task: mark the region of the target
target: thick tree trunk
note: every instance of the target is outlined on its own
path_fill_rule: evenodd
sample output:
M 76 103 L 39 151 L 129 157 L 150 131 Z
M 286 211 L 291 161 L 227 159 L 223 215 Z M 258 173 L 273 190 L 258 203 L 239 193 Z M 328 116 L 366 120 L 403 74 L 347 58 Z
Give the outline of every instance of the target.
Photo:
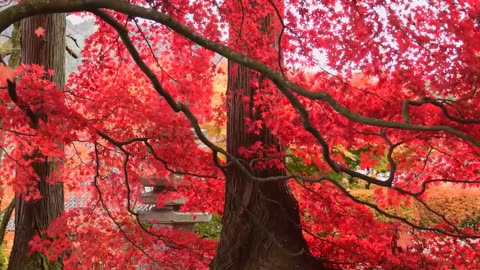
M 231 168 L 227 173 L 226 197 L 223 220 L 223 228 L 216 256 L 210 269 L 221 270 L 248 270 L 253 269 L 284 270 L 300 269 L 304 270 L 313 269 L 323 269 L 319 261 L 310 254 L 307 243 L 302 235 L 298 205 L 294 197 L 289 190 L 286 182 L 255 183 L 245 178 L 236 168 Z M 255 90 L 251 85 L 251 80 L 254 75 L 249 69 L 231 62 L 228 69 L 229 75 L 227 94 L 228 117 L 227 124 L 227 151 L 235 156 L 240 157 L 238 150 L 240 146 L 248 148 L 254 143 L 259 141 L 266 145 L 275 147 L 280 153 L 281 147 L 278 141 L 267 128 L 263 128 L 262 132 L 257 135 L 247 132 L 245 117 L 255 120 L 259 119 L 260 112 L 253 107 L 253 101 L 249 103 L 242 102 L 242 98 L 246 96 L 252 100 Z M 285 175 L 285 169 L 271 168 L 260 170 L 251 170 L 254 175 L 263 177 Z
M 15 205 L 15 238 L 8 269 L 16 270 L 45 269 L 58 269 L 62 267 L 60 261 L 50 262 L 43 256 L 37 253 L 29 255 L 30 248 L 29 243 L 33 236 L 48 228 L 52 221 L 60 215 L 64 208 L 63 183 L 52 184 L 46 180 L 54 175 L 56 162 L 45 156 L 37 155 L 36 157 L 44 160 L 31 163 L 39 178 L 38 188 L 42 197 L 41 199 L 25 201 L 21 194 L 17 194 Z M 55 73 L 51 79 L 60 89 L 65 87 L 65 38 L 66 14 L 52 14 L 50 15 L 40 15 L 23 20 L 21 24 L 22 37 L 22 64 L 36 64 L 44 66 L 46 70 L 52 69 Z M 36 36 L 35 31 L 39 27 L 45 28 L 45 36 Z
M 251 181 L 236 168 L 230 168 L 226 173 L 226 194 L 223 221 L 223 229 L 215 258 L 211 265 L 211 270 L 310 270 L 325 269 L 319 260 L 312 256 L 301 230 L 298 204 L 285 181 L 280 181 L 261 183 Z M 236 157 L 245 160 L 245 165 L 251 162 L 239 154 L 239 148 L 249 149 L 255 142 L 261 142 L 264 147 L 274 148 L 278 153 L 282 153 L 282 148 L 277 139 L 265 125 L 259 134 L 250 133 L 244 119 L 248 118 L 252 121 L 261 120 L 261 108 L 255 107 L 253 100 L 256 91 L 262 87 L 262 79 L 254 72 L 233 62 L 228 63 L 227 108 L 227 151 Z M 272 15 L 267 14 L 262 18 L 258 19 L 260 33 L 270 37 L 272 47 L 277 47 L 277 27 L 269 28 Z M 268 166 L 267 169 L 249 168 L 252 174 L 259 177 L 278 176 L 286 175 L 286 170 Z M 249 0 L 252 7 L 261 5 L 254 0 Z M 278 10 L 282 10 L 283 2 L 276 1 Z M 258 80 L 257 89 L 252 84 L 253 80 Z M 232 32 L 239 27 L 231 27 Z M 243 34 L 231 32 L 236 36 Z M 243 11 L 243 6 L 237 7 Z

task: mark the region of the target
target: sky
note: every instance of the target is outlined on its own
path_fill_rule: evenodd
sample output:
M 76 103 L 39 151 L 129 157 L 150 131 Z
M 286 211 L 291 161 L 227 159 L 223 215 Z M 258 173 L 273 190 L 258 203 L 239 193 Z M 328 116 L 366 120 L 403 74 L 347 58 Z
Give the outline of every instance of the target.
M 68 14 L 67 19 L 74 25 L 75 25 L 79 24 L 83 22 L 88 18 L 93 18 L 93 16 L 89 15 L 84 16 L 80 16 L 73 14 L 69 15 Z

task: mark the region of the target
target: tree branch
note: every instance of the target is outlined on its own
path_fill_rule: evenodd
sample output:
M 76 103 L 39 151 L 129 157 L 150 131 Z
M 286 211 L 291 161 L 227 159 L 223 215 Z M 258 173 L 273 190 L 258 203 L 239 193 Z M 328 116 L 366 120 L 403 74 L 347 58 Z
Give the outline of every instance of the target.
M 44 13 L 56 13 L 80 11 L 89 11 L 98 15 L 98 9 L 104 8 L 120 12 L 129 16 L 138 17 L 157 22 L 164 25 L 193 42 L 207 49 L 215 52 L 237 63 L 259 72 L 276 84 L 278 88 L 283 88 L 282 93 L 291 91 L 301 96 L 315 100 L 320 100 L 329 104 L 334 110 L 350 120 L 368 125 L 382 127 L 407 130 L 424 131 L 441 131 L 449 133 L 470 142 L 480 148 L 480 141 L 466 133 L 449 126 L 433 126 L 413 125 L 402 122 L 387 121 L 358 114 L 350 110 L 339 103 L 330 95 L 325 92 L 312 92 L 294 83 L 286 78 L 279 72 L 272 69 L 267 65 L 252 59 L 241 53 L 235 51 L 226 46 L 213 41 L 196 32 L 168 15 L 155 10 L 134 5 L 124 1 L 108 0 L 60 0 L 56 1 L 44 0 L 28 0 L 6 9 L 0 13 L 0 33 L 13 23 L 27 17 Z M 172 108 L 178 113 L 183 105 L 175 103 L 171 96 L 167 95 L 162 95 Z

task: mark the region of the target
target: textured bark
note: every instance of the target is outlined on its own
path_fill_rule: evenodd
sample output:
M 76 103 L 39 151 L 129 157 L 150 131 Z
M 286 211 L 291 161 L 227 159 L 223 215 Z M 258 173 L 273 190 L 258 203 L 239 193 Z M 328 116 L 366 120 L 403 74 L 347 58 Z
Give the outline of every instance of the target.
M 48 228 L 52 221 L 60 215 L 64 208 L 63 184 L 59 183 L 52 184 L 45 179 L 52 177 L 56 169 L 56 161 L 48 157 L 37 154 L 35 158 L 42 159 L 32 163 L 32 167 L 39 177 L 38 188 L 42 197 L 41 199 L 26 201 L 21 195 L 17 193 L 15 204 L 15 237 L 8 269 L 16 270 L 43 269 L 61 269 L 61 261 L 50 262 L 43 256 L 37 253 L 28 255 L 30 249 L 29 242 L 33 236 Z M 65 88 L 65 36 L 66 14 L 53 14 L 51 15 L 42 15 L 31 17 L 22 21 L 21 26 L 22 37 L 21 44 L 22 51 L 21 64 L 36 64 L 44 66 L 46 70 L 52 69 L 56 74 L 50 78 L 59 88 Z M 45 30 L 45 36 L 35 36 L 35 30 L 42 26 Z M 30 156 L 25 158 L 30 159 L 34 157 Z
M 261 183 L 252 181 L 243 175 L 238 169 L 233 167 L 226 171 L 226 194 L 223 221 L 223 228 L 216 255 L 210 268 L 216 270 L 265 270 L 324 269 L 320 261 L 311 254 L 302 233 L 298 204 L 285 181 L 280 181 Z M 261 109 L 255 107 L 253 100 L 256 91 L 262 88 L 263 80 L 256 72 L 229 60 L 228 69 L 227 102 L 227 151 L 237 158 L 243 159 L 239 152 L 239 148 L 244 147 L 248 149 L 256 142 L 261 142 L 265 146 L 274 147 L 279 154 L 283 151 L 278 140 L 265 125 L 259 134 L 247 133 L 246 117 L 252 121 L 261 120 Z M 272 47 L 278 47 L 277 31 L 268 30 L 272 22 L 269 14 L 258 21 L 260 31 L 272 41 Z M 286 170 L 278 168 L 259 169 L 251 168 L 250 172 L 255 176 L 262 177 L 286 175 Z M 249 3 L 254 6 L 259 4 L 254 0 Z M 278 7 L 281 11 L 282 2 L 278 1 Z M 249 164 L 251 160 L 246 160 L 245 164 Z M 256 79 L 258 84 L 252 84 Z
M 217 270 L 234 270 L 267 269 L 271 270 L 314 269 L 323 269 L 319 261 L 311 255 L 300 228 L 300 219 L 298 205 L 285 182 L 254 183 L 243 176 L 235 167 L 226 172 L 227 182 L 222 233 L 216 256 L 210 268 Z M 240 100 L 245 96 L 252 98 L 255 90 L 251 85 L 251 79 L 256 76 L 251 70 L 230 61 L 228 69 L 229 74 L 227 94 L 228 117 L 227 124 L 227 151 L 239 158 L 238 148 L 243 146 L 247 148 L 257 141 L 261 141 L 265 145 L 275 146 L 277 150 L 281 152 L 281 147 L 277 139 L 271 133 L 266 127 L 259 135 L 248 133 L 244 120 L 246 116 L 254 120 L 259 119 L 260 112 L 253 107 L 253 101 L 248 104 Z M 272 168 L 265 170 L 253 170 L 252 173 L 257 176 L 272 176 L 285 175 L 285 170 Z

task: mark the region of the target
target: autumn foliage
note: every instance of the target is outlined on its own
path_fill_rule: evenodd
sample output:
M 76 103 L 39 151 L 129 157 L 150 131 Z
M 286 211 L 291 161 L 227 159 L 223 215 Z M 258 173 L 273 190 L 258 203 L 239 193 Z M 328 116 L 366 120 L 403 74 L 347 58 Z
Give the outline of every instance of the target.
M 480 62 L 480 7 L 476 1 L 433 0 L 429 1 L 299 1 L 241 0 L 241 11 L 237 1 L 136 0 L 117 6 L 109 0 L 97 0 L 95 8 L 79 5 L 81 1 L 65 0 L 54 4 L 70 12 L 92 11 L 98 28 L 85 42 L 78 71 L 70 75 L 64 93 L 44 78 L 53 74 L 39 66 L 22 66 L 13 71 L 0 64 L 1 183 L 33 200 L 39 196 L 36 186 L 37 177 L 24 156 L 33 156 L 37 150 L 45 156 L 63 160 L 62 170 L 49 181 L 62 181 L 68 191 L 84 198 L 83 206 L 67 211 L 47 230 L 31 241 L 32 252 L 40 252 L 50 259 L 63 258 L 65 269 L 93 269 L 101 266 L 107 269 L 133 269 L 140 265 L 149 269 L 206 269 L 215 255 L 216 241 L 202 238 L 198 234 L 140 223 L 137 216 L 141 209 L 142 178 L 182 176 L 182 181 L 173 183 L 175 190 L 162 195 L 160 201 L 181 196 L 188 200 L 182 210 L 224 214 L 225 180 L 221 170 L 231 165 L 249 169 L 277 166 L 288 170 L 288 176 L 280 179 L 245 176 L 246 181 L 287 181 L 299 204 L 303 233 L 312 254 L 325 262 L 326 267 L 348 269 L 472 269 L 480 265 L 479 207 L 476 197 L 462 195 L 478 193 L 480 162 L 480 98 L 478 94 Z M 225 124 L 225 105 L 218 102 L 218 79 L 226 83 L 225 58 L 247 66 L 257 75 L 251 85 L 259 87 L 253 100 L 243 100 L 248 108 L 261 108 L 261 120 L 244 119 L 253 134 L 268 127 L 286 149 L 281 154 L 260 143 L 239 150 L 242 156 L 227 164 L 223 145 L 211 138 L 219 137 Z M 0 11 L 0 30 L 26 15 L 7 17 Z M 28 118 L 29 113 L 49 115 L 33 128 Z M 260 35 L 266 31 L 273 34 L 279 46 L 272 46 L 272 36 Z M 202 135 L 200 126 L 210 126 L 207 138 Z M 267 18 L 272 24 L 258 25 L 259 18 Z M 50 1 L 38 1 L 40 6 L 51 7 Z M 372 186 L 368 192 L 360 192 L 369 182 Z M 41 28 L 36 35 L 45 35 Z M 242 158 L 256 161 L 242 162 Z

